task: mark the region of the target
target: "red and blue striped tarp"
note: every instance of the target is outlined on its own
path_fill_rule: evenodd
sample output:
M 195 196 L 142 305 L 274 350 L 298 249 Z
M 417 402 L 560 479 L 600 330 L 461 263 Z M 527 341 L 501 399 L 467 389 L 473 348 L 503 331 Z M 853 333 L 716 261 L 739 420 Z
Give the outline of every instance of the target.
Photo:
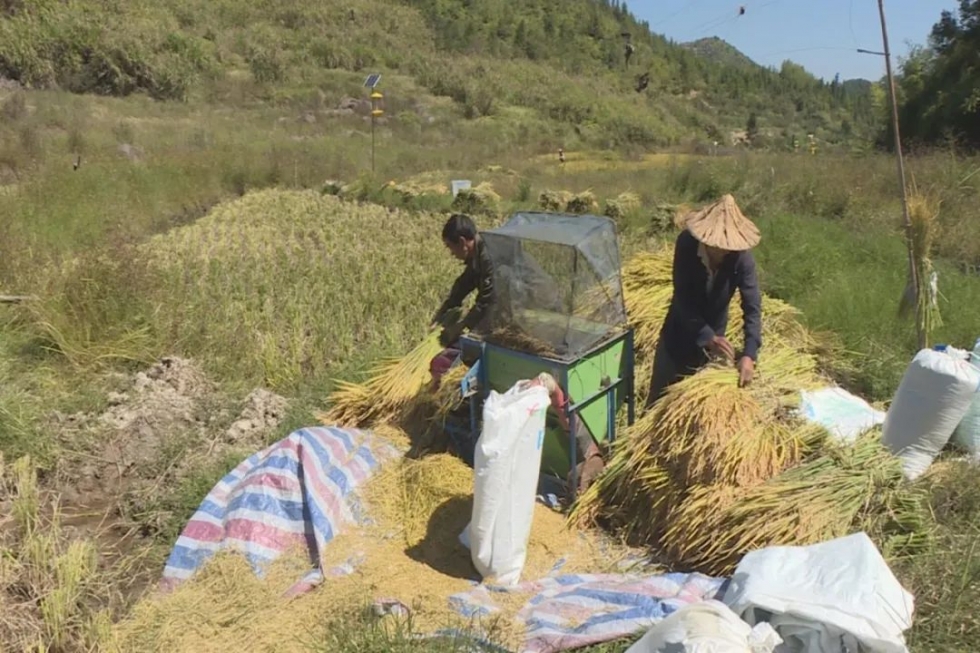
M 383 459 L 399 455 L 398 450 L 367 431 L 333 427 L 311 427 L 301 429 L 245 460 L 218 482 L 183 529 L 165 565 L 162 586 L 168 589 L 188 578 L 219 550 L 232 549 L 243 554 L 261 578 L 263 566 L 293 547 L 306 547 L 313 570 L 289 590 L 291 595 L 307 591 L 322 581 L 324 575 L 343 573 L 344 569 L 323 570 L 319 568 L 321 552 L 345 524 L 363 522 L 364 517 L 352 491 L 366 480 Z
M 693 573 L 669 573 L 653 575 L 619 574 L 565 574 L 522 583 L 513 587 L 503 587 L 483 585 L 451 597 L 450 602 L 456 611 L 468 617 L 492 614 L 499 610 L 492 600 L 495 593 L 521 592 L 534 594 L 516 616 L 526 627 L 526 637 L 520 653 L 553 653 L 616 640 L 646 630 L 685 605 L 722 597 L 726 587 L 726 580 Z

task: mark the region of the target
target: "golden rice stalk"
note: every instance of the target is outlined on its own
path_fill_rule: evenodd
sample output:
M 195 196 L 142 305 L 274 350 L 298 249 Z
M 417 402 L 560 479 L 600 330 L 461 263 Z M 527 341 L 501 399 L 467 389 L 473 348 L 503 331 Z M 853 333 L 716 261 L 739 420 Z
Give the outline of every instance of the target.
M 626 541 L 633 543 L 648 544 L 657 540 L 670 508 L 679 498 L 682 489 L 674 484 L 667 470 L 652 460 L 646 460 L 644 464 L 639 464 L 637 459 L 629 455 L 629 431 L 613 445 L 614 454 L 601 475 L 580 495 L 572 506 L 568 516 L 569 522 L 579 528 L 587 528 L 600 525 L 611 527 Z M 648 428 L 652 418 L 648 412 L 635 425 Z M 625 478 L 630 478 L 630 483 L 620 482 Z
M 914 293 L 908 288 L 900 306 L 900 314 L 907 313 L 913 297 L 915 301 L 915 316 L 917 328 L 926 335 L 926 345 L 929 345 L 929 336 L 933 330 L 942 326 L 942 320 L 938 307 L 938 289 L 933 282 L 934 269 L 931 259 L 933 244 L 937 235 L 939 204 L 933 197 L 921 192 L 913 185 L 908 197 L 908 206 L 911 225 L 911 237 L 912 259 L 916 275 L 916 287 Z
M 570 213 L 583 214 L 597 211 L 599 207 L 597 199 L 594 193 L 590 190 L 586 190 L 573 196 L 567 201 L 566 210 Z
M 564 211 L 572 195 L 569 191 L 562 191 L 544 190 L 539 195 L 538 201 L 541 208 L 547 211 L 558 212 Z
M 632 432 L 629 438 L 646 442 L 646 450 L 655 452 L 659 463 L 675 471 L 684 484 L 719 482 L 745 486 L 760 482 L 796 462 L 805 451 L 808 430 L 785 424 L 785 413 L 798 391 L 820 385 L 812 359 L 791 350 L 777 348 L 758 363 L 756 380 L 747 388 L 739 388 L 737 372 L 730 366 L 712 365 L 672 386 L 651 410 L 654 429 L 647 433 Z
M 843 536 L 857 530 L 864 530 L 877 539 L 890 542 L 893 552 L 898 541 L 907 546 L 923 541 L 925 525 L 924 506 L 917 493 L 903 482 L 899 462 L 880 444 L 880 431 L 861 436 L 854 445 L 826 447 L 821 453 L 800 466 L 788 470 L 760 485 L 746 490 L 735 501 L 727 500 L 723 490 L 694 491 L 689 498 L 690 505 L 679 507 L 677 517 L 684 516 L 687 523 L 669 531 L 665 543 L 672 562 L 709 574 L 728 575 L 746 552 L 770 546 L 790 545 L 803 546 Z
M 671 506 L 671 510 L 663 517 L 664 524 L 658 542 L 671 560 L 683 559 L 686 552 L 684 547 L 687 542 L 701 540 L 706 519 L 710 521 L 712 517 L 735 504 L 744 492 L 743 488 L 722 484 L 713 485 L 695 485 L 688 488 L 683 497 Z
M 319 417 L 325 424 L 337 424 L 354 427 L 363 427 L 375 423 L 391 421 L 414 401 L 430 379 L 429 367 L 431 359 L 441 351 L 438 332 L 434 331 L 404 357 L 386 360 L 374 368 L 368 381 L 362 384 L 341 382 L 329 398 L 330 409 Z
M 679 500 L 690 486 L 719 484 L 742 487 L 756 486 L 803 459 L 819 446 L 825 433 L 820 428 L 791 419 L 787 413 L 798 398 L 798 391 L 820 385 L 813 358 L 787 348 L 777 348 L 759 361 L 755 381 L 746 388 L 737 388 L 737 372 L 731 367 L 712 365 L 677 383 L 613 445 L 610 463 L 593 486 L 577 499 L 571 518 L 579 524 L 591 523 L 609 515 L 636 540 L 657 543 L 665 516 L 663 511 Z
M 435 408 L 433 419 L 440 422 L 462 405 L 463 401 L 460 390 L 460 384 L 468 369 L 465 365 L 459 364 L 444 374 L 434 398 Z
M 626 191 L 617 196 L 616 198 L 607 200 L 604 211 L 604 215 L 614 219 L 620 219 L 639 209 L 641 205 L 641 198 L 637 194 L 630 191 Z

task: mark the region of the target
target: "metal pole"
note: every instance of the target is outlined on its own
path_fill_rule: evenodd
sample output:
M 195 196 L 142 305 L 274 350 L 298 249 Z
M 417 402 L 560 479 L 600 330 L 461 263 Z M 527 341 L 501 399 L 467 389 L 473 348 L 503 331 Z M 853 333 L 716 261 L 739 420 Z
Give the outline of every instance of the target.
M 911 220 L 908 206 L 907 189 L 903 155 L 901 143 L 895 83 L 890 60 L 890 54 L 884 9 L 882 0 L 878 0 L 879 13 L 881 24 L 883 43 L 891 106 L 892 124 L 897 160 L 897 166 L 902 196 L 903 216 L 907 242 L 909 261 L 909 280 L 912 285 L 917 308 L 919 303 L 919 285 L 914 260 L 914 252 Z M 917 333 L 919 350 L 926 347 L 926 335 L 921 325 L 917 319 Z
M 372 173 L 376 172 L 375 171 L 375 128 L 376 118 L 372 112 L 371 123 L 372 127 L 371 132 L 371 165 Z

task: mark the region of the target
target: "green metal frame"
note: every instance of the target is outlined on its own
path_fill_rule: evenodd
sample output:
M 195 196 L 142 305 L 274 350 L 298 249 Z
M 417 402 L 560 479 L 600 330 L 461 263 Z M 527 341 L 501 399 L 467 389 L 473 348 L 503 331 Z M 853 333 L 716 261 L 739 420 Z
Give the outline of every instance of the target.
M 560 427 L 554 409 L 549 409 L 548 421 L 542 455 L 541 474 L 560 480 L 568 479 L 573 497 L 577 489 L 577 450 L 575 434 L 577 420 L 582 420 L 596 443 L 612 442 L 616 435 L 616 417 L 624 402 L 627 407 L 629 425 L 635 420 L 634 368 L 634 335 L 632 329 L 624 329 L 573 360 L 562 360 L 540 356 L 493 344 L 465 335 L 460 342 L 463 352 L 479 352 L 478 357 L 462 385 L 463 396 L 469 396 L 469 425 L 446 425 L 455 440 L 475 443 L 479 436 L 482 407 L 491 390 L 504 393 L 519 380 L 533 378 L 544 372 L 549 373 L 561 386 L 568 398 L 566 413 L 570 427 L 567 433 Z

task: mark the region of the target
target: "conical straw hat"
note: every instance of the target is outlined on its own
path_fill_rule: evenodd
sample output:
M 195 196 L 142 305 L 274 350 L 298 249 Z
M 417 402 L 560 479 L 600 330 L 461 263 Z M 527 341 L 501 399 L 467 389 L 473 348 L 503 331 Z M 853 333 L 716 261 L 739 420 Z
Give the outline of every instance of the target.
M 762 237 L 756 225 L 742 214 L 731 194 L 726 194 L 718 201 L 697 211 L 690 213 L 684 222 L 684 226 L 701 242 L 708 246 L 730 251 L 742 251 L 750 249 L 758 245 Z

